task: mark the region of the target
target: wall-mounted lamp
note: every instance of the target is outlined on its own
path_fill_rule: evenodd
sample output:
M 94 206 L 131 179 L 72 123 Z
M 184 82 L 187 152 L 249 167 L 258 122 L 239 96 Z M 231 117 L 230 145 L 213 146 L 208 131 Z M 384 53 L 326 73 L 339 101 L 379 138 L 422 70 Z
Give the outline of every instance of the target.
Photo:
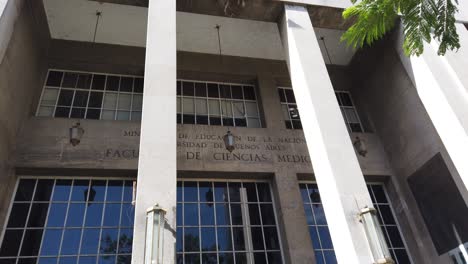
M 225 145 L 226 149 L 230 152 L 232 152 L 235 148 L 235 139 L 233 134 L 228 129 L 227 134 L 225 134 L 223 138 Z
M 165 217 L 166 211 L 160 207 L 157 203 L 156 205 L 147 209 L 146 224 L 146 230 L 145 253 L 145 264 L 163 264 L 164 239 L 164 230 L 166 221 Z
M 72 146 L 75 146 L 79 144 L 84 133 L 84 129 L 81 127 L 79 122 L 76 123 L 76 124 L 72 126 L 69 130 L 70 144 L 71 142 Z
M 358 137 L 357 136 L 353 142 L 354 147 L 358 153 L 360 155 L 364 157 L 366 156 L 368 151 L 367 152 L 367 147 L 363 140 Z
M 363 224 L 365 231 L 371 250 L 374 260 L 374 264 L 393 264 L 396 263 L 392 260 L 388 246 L 386 242 L 381 228 L 379 222 L 377 215 L 377 211 L 373 208 L 366 207 L 361 210 L 359 215 L 361 224 Z

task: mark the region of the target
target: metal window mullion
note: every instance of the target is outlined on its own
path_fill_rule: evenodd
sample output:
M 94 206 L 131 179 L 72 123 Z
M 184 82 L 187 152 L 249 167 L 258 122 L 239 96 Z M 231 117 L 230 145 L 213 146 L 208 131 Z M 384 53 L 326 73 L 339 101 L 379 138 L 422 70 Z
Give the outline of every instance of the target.
M 87 215 L 88 211 L 88 207 L 89 197 L 91 188 L 91 184 L 92 182 L 93 181 L 89 180 L 88 187 L 88 192 L 85 199 L 85 211 L 83 216 L 83 220 L 81 228 L 82 231 L 80 237 L 80 241 L 79 243 L 77 255 L 81 255 L 81 249 L 82 241 L 84 233 L 84 229 Z
M 105 98 L 107 94 L 107 77 L 109 76 L 105 75 L 104 75 L 105 77 L 103 91 L 102 89 L 103 96 L 101 101 L 101 105 L 100 110 L 101 108 L 99 120 L 103 119 L 102 118 L 103 113 L 105 108 L 104 109 L 104 104 Z
M 184 198 L 185 186 L 184 181 L 181 181 L 182 189 L 182 202 L 181 200 L 182 206 L 182 244 L 182 259 L 185 264 L 185 216 L 184 212 L 185 208 L 185 196 Z M 177 224 L 177 220 L 176 218 L 176 222 Z
M 72 111 L 74 107 L 73 108 L 75 97 L 75 96 L 77 89 L 75 88 L 72 89 L 73 93 L 72 100 L 70 107 L 70 111 L 68 117 L 69 118 L 71 118 Z
M 98 259 L 101 255 L 100 249 L 101 247 L 102 235 L 104 227 L 104 220 L 106 208 L 107 202 L 107 195 L 109 180 L 106 180 L 106 186 L 104 196 L 103 206 L 103 210 L 101 218 L 101 223 L 99 229 L 99 238 L 97 252 L 97 257 Z
M 264 252 L 266 260 L 266 263 L 268 264 L 267 251 L 266 243 L 265 238 L 264 230 L 263 219 L 261 209 L 261 205 L 257 192 L 257 206 L 259 213 L 260 223 L 262 235 L 263 242 L 264 248 Z
M 324 257 L 323 250 L 323 246 L 321 241 L 321 237 L 318 229 L 319 225 L 318 225 L 316 220 L 315 213 L 312 207 L 313 206 L 312 202 L 310 198 L 308 184 L 306 184 L 307 188 L 307 192 L 309 199 L 309 200 L 311 203 L 307 205 L 310 207 L 312 214 L 312 216 L 314 220 L 314 227 L 317 233 L 318 240 L 320 247 L 320 249 L 319 249 L 322 255 L 322 257 Z M 316 203 L 323 206 L 321 202 L 320 203 Z M 315 247 L 314 250 L 316 250 Z M 317 188 L 318 190 L 318 185 Z M 328 224 L 327 227 L 328 229 Z M 320 226 L 322 226 L 321 224 Z
M 133 105 L 134 91 L 134 86 L 135 78 L 132 78 L 132 88 L 130 94 L 131 99 L 130 97 L 130 99 L 129 120 L 132 121 Z
M 66 228 L 66 224 L 68 219 L 68 213 L 70 208 L 71 202 L 71 195 L 74 187 L 75 181 L 76 180 L 72 180 L 71 183 L 70 187 L 70 191 L 69 196 L 67 202 L 67 206 L 66 213 L 62 230 L 62 232 L 60 244 L 57 257 L 57 263 L 59 260 L 59 258 L 62 254 L 62 248 L 64 237 L 65 232 Z
M 235 251 L 234 246 L 233 229 L 232 217 L 231 206 L 230 190 L 230 186 L 229 182 L 228 181 L 226 186 L 227 186 L 228 204 L 229 219 L 229 223 L 228 225 L 230 230 L 231 236 L 231 249 L 233 253 L 233 258 L 235 264 Z M 242 187 L 242 182 L 241 185 Z
M 120 246 L 119 244 L 120 240 L 121 222 L 122 220 L 123 208 L 123 200 L 125 185 L 125 181 L 122 180 L 122 187 L 120 204 L 119 219 L 119 221 L 117 225 L 117 231 L 118 229 L 117 238 L 116 253 L 114 254 L 118 255 L 119 254 Z
M 241 197 L 241 207 L 243 218 L 244 241 L 246 245 L 245 246 L 245 247 L 247 258 L 247 263 L 252 264 L 254 260 L 253 253 L 253 246 L 251 232 L 251 227 L 249 211 L 248 206 L 249 205 L 245 188 L 242 188 Z
M 120 86 L 122 77 L 119 77 L 119 83 L 117 91 L 116 90 L 117 96 L 115 110 L 114 116 L 114 120 L 117 120 L 117 118 L 119 110 L 119 101 L 121 92 L 120 91 Z
M 216 250 L 215 252 L 217 256 L 216 257 L 219 263 L 218 257 L 219 257 L 219 249 L 217 229 L 218 229 L 217 222 L 217 212 L 216 208 L 217 206 L 217 202 L 215 199 L 215 193 L 214 182 L 210 182 L 213 190 L 213 196 L 214 214 L 214 228 L 215 236 Z
M 199 258 L 200 264 L 202 264 L 202 259 L 202 254 L 201 256 L 202 248 L 202 241 L 201 222 L 201 204 L 199 183 L 197 180 L 196 184 L 197 188 L 197 203 L 196 201 L 197 207 L 198 224 L 199 234 L 199 248 L 198 252 L 200 259 Z
M 52 204 L 52 198 L 54 194 L 55 190 L 55 187 L 56 181 L 54 178 L 53 183 L 53 187 L 50 197 L 49 201 L 49 205 L 46 216 L 43 229 L 44 230 L 41 239 L 40 246 L 38 252 L 38 259 L 41 254 L 42 246 L 44 241 L 45 233 L 46 229 L 47 231 L 47 225 L 50 212 L 50 211 Z
M 85 113 L 83 118 L 86 119 L 87 115 L 87 112 L 89 107 L 89 103 L 91 95 L 91 90 L 94 77 L 94 75 L 92 74 L 90 74 L 91 78 L 90 86 L 88 91 L 88 95 L 87 102 L 85 106 Z
M 285 261 L 283 253 L 283 248 L 282 241 L 278 224 L 278 218 L 276 210 L 276 206 L 274 196 L 274 194 L 270 185 L 270 182 L 267 182 L 268 187 L 270 194 L 270 196 L 272 200 L 271 204 L 272 204 L 275 220 L 275 226 L 279 244 L 280 248 L 280 253 L 283 264 Z

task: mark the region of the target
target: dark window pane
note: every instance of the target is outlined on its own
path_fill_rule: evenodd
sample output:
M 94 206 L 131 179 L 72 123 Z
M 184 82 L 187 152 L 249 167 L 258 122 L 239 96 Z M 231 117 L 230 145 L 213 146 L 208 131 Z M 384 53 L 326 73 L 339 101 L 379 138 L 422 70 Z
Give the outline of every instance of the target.
M 315 225 L 315 222 L 312 211 L 311 206 L 310 204 L 304 204 L 305 213 L 306 219 L 308 225 Z
M 323 205 L 321 204 L 315 204 L 312 206 L 316 221 L 318 225 L 327 225 L 326 217 L 324 212 Z
M 91 75 L 89 74 L 80 74 L 78 78 L 77 87 L 77 88 L 84 89 L 89 89 L 91 85 Z
M 264 248 L 263 240 L 263 236 L 262 232 L 261 227 L 251 227 L 251 232 L 252 238 L 256 238 L 252 240 L 253 244 L 253 249 L 256 250 L 263 250 Z
M 209 83 L 207 84 L 208 92 L 208 97 L 215 98 L 219 98 L 219 94 L 218 85 L 214 83 Z
M 230 223 L 230 218 L 229 213 L 228 204 L 224 203 L 217 203 L 216 206 L 216 217 L 217 225 L 229 225 Z
M 227 202 L 228 200 L 227 187 L 226 183 L 216 182 L 214 183 L 215 193 L 215 201 L 218 202 Z
M 119 243 L 118 253 L 121 254 L 127 254 L 132 252 L 133 233 L 133 229 L 131 228 L 123 228 L 121 230 L 120 228 Z
M 57 262 L 57 258 L 50 258 L 44 257 L 46 258 L 40 258 L 38 264 L 56 264 Z M 69 262 L 66 264 L 70 263 L 71 264 L 74 262 Z M 65 262 L 63 262 L 58 263 L 61 264 Z
M 244 183 L 243 185 L 246 190 L 247 194 L 247 198 L 248 202 L 257 202 L 257 197 L 256 188 L 254 183 Z
M 89 182 L 89 180 L 75 180 L 74 183 L 71 197 L 71 201 L 79 201 L 83 202 L 87 201 L 87 197 Z
M 121 181 L 109 181 L 108 184 L 106 201 L 116 201 L 120 202 L 122 200 L 123 186 L 123 182 Z
M 113 229 L 103 228 L 102 231 L 101 239 L 100 252 L 102 254 L 115 254 L 117 250 L 117 243 L 118 229 Z
M 99 238 L 99 232 L 100 230 L 96 228 L 91 228 L 93 229 L 85 229 L 83 232 L 83 239 L 81 243 L 81 254 L 97 254 L 98 250 Z
M 131 255 L 119 255 L 117 258 L 117 264 L 131 264 Z
M 106 90 L 114 91 L 118 91 L 119 89 L 120 77 L 116 76 L 109 76 L 107 77 Z
M 182 94 L 185 96 L 194 96 L 194 83 L 192 82 L 182 82 Z
M 230 229 L 229 227 L 219 227 L 217 228 L 218 242 L 218 249 L 221 251 L 227 251 L 232 250 L 231 230 Z
M 320 251 L 316 250 L 315 253 L 316 260 L 316 264 L 326 264 L 323 256 L 323 251 Z
M 28 227 L 44 227 L 49 205 L 48 203 L 34 203 L 32 206 L 30 214 L 28 223 Z
M 7 227 L 24 227 L 26 223 L 26 219 L 28 214 L 30 204 L 28 203 L 15 203 L 12 208 L 11 211 Z
M 47 223 L 47 227 L 63 227 L 64 225 L 65 218 L 67 209 L 67 204 L 61 203 L 52 203 L 51 206 L 48 217 Z
M 255 88 L 252 86 L 245 86 L 243 87 L 244 93 L 244 99 L 249 100 L 256 100 L 255 92 Z
M 358 133 L 363 132 L 360 124 L 358 123 L 349 123 L 349 127 L 350 126 L 352 132 L 354 132 Z
M 377 201 L 377 203 L 388 203 L 383 187 L 380 185 L 372 185 L 372 189 L 374 193 L 375 197 Z
M 88 91 L 77 91 L 76 90 L 74 99 L 73 104 L 73 106 L 84 107 L 86 107 L 88 99 L 89 93 Z
M 71 90 L 62 89 L 60 92 L 58 101 L 58 105 L 63 106 L 71 106 L 72 101 L 74 92 L 75 91 Z
M 263 225 L 275 225 L 275 217 L 273 209 L 273 206 L 270 204 L 261 204 L 260 207 L 261 207 L 261 211 L 263 223 Z
M 130 202 L 132 202 L 133 198 L 133 181 L 125 181 L 124 184 L 123 201 Z
M 106 77 L 105 75 L 94 75 L 93 78 L 92 85 L 92 89 L 95 90 L 104 90 L 104 88 Z
M 85 203 L 74 203 L 69 205 L 69 207 L 66 226 L 69 227 L 80 227 L 82 226 L 85 209 Z
M 62 117 L 67 118 L 69 117 L 70 109 L 69 107 L 57 107 L 55 113 L 55 117 Z
M 60 229 L 49 229 L 45 231 L 40 254 L 42 256 L 49 256 L 58 255 L 59 253 L 60 245 L 62 234 L 62 230 Z
M 183 124 L 195 124 L 195 116 L 193 115 L 183 115 Z
M 250 220 L 250 224 L 253 225 L 259 225 L 261 224 L 260 217 L 259 209 L 258 204 L 248 204 Z
M 231 204 L 231 209 L 232 225 L 241 225 L 243 224 L 242 219 L 242 214 L 241 205 L 239 204 Z
M 34 201 L 48 201 L 50 200 L 50 196 L 53 188 L 54 182 L 54 180 L 38 180 L 38 183 L 36 189 Z
M 214 204 L 212 203 L 201 203 L 200 205 L 200 209 L 201 225 L 214 225 Z
M 133 78 L 129 77 L 123 77 L 121 78 L 120 91 L 127 92 L 132 92 L 133 86 Z
M 210 227 L 208 228 L 201 228 L 202 248 L 201 250 L 204 251 L 216 251 L 216 239 L 215 228 Z
M 319 237 L 317 231 L 317 227 L 315 226 L 309 226 L 309 233 L 313 246 L 313 248 L 317 249 L 321 249 Z
M 268 263 L 266 261 L 265 253 L 263 252 L 257 252 L 255 253 L 254 254 L 254 258 L 255 264 L 264 264 Z
M 265 241 L 267 250 L 278 250 L 280 249 L 277 231 L 276 227 L 265 227 L 264 229 Z
M 217 117 L 210 117 L 210 125 L 221 125 L 221 118 Z
M 286 128 L 288 129 L 292 129 L 292 122 L 290 121 L 285 121 Z
M 104 218 L 103 226 L 118 226 L 119 224 L 119 219 L 120 215 L 121 205 L 120 203 L 114 204 L 108 203 L 110 204 L 106 204 Z
M 185 257 L 185 264 L 196 264 L 200 263 L 200 255 L 198 254 L 186 254 Z
M 183 204 L 181 203 L 177 203 L 176 210 L 177 210 L 176 215 L 176 221 L 177 219 L 176 225 L 178 226 L 182 226 L 183 224 Z
M 181 227 L 177 227 L 176 234 L 176 252 L 183 252 L 183 228 Z
M 208 253 L 206 254 L 202 254 L 202 263 L 205 264 L 217 264 L 218 262 L 216 253 Z M 236 263 L 244 263 L 242 262 L 236 261 L 238 262 Z
M 309 185 L 309 187 L 310 199 L 312 203 L 321 203 L 321 200 L 318 188 L 316 185 Z
M 55 185 L 54 192 L 52 198 L 53 201 L 68 201 L 70 194 L 71 187 L 72 181 L 70 180 L 57 180 Z
M 389 225 L 394 224 L 396 224 L 391 210 L 389 206 L 387 205 L 379 205 L 378 208 L 383 220 L 383 224 Z
M 36 264 L 36 258 L 22 258 L 18 260 L 18 264 Z M 0 263 L 2 263 L 1 261 L 0 259 Z
M 124 226 L 133 226 L 134 222 L 134 213 L 135 207 L 130 203 L 124 203 L 123 202 L 122 207 L 121 224 L 119 225 Z
M 86 112 L 85 108 L 73 108 L 71 113 L 70 117 L 73 118 L 81 119 L 85 117 L 85 112 Z
M 317 227 L 320 238 L 321 244 L 323 249 L 333 249 L 333 245 L 331 239 L 328 228 L 327 226 L 321 226 Z
M 60 86 L 63 74 L 62 72 L 54 71 L 50 71 L 48 77 L 46 84 L 46 86 L 53 86 L 58 87 Z
M 102 106 L 102 102 L 103 94 L 102 92 L 91 92 L 89 100 L 88 107 L 100 108 Z
M 324 254 L 325 260 L 327 264 L 337 264 L 337 261 L 334 251 L 328 250 L 323 252 Z M 400 262 L 399 264 L 401 264 Z
M 185 251 L 189 252 L 192 251 L 199 251 L 200 249 L 200 240 L 199 229 L 197 228 L 185 228 L 184 231 L 184 247 Z
M 292 125 L 294 129 L 302 129 L 302 124 L 300 120 L 292 120 Z
M 280 98 L 280 102 L 282 102 L 286 103 L 287 101 L 286 102 L 286 97 L 284 91 L 285 90 L 280 88 L 279 87 L 278 92 Z
M 341 104 L 344 106 L 353 106 L 351 99 L 348 93 L 344 93 L 340 92 L 339 95 L 339 96 L 341 100 Z
M 96 256 L 80 256 L 79 259 L 78 264 L 95 264 L 96 262 Z
M 17 256 L 18 254 L 20 244 L 23 232 L 23 230 L 6 230 L 4 234 L 3 241 L 0 251 L 0 256 L 4 257 L 11 256 Z
M 244 228 L 242 227 L 233 227 L 233 234 L 234 246 L 234 250 L 238 251 L 246 249 L 245 244 L 244 232 Z
M 63 239 L 61 251 L 61 255 L 74 255 L 78 254 L 79 245 L 81 236 L 81 229 L 66 229 L 63 236 L 64 236 Z
M 177 114 L 176 120 L 177 124 L 181 124 L 181 120 L 182 122 L 181 118 L 181 114 Z
M 229 185 L 229 194 L 230 202 L 240 202 L 240 187 L 241 187 L 240 183 L 236 183 L 230 182 Z
M 202 97 L 206 97 L 207 95 L 206 84 L 204 83 L 195 83 L 195 96 Z
M 184 203 L 184 225 L 187 226 L 196 226 L 199 224 L 198 219 L 198 204 L 190 204 L 186 203 L 185 205 Z
M 234 258 L 232 253 L 219 253 L 219 264 L 234 264 Z M 257 263 L 256 261 L 255 263 Z
M 208 116 L 197 116 L 196 119 L 196 123 L 202 125 L 208 125 Z
M 393 247 L 404 247 L 404 245 L 399 232 L 398 228 L 395 226 L 387 226 L 386 228 L 388 232 L 392 246 Z
M 20 256 L 37 256 L 38 254 L 41 242 L 43 230 L 41 229 L 34 229 L 30 230 L 26 230 L 24 238 L 23 242 L 24 241 L 28 242 L 27 243 L 23 243 L 22 246 L 21 252 Z
M 235 126 L 240 127 L 245 127 L 247 126 L 246 119 L 242 118 L 236 118 L 235 121 Z
M 194 202 L 198 201 L 198 197 L 197 182 L 184 182 L 184 201 L 187 202 Z
M 73 88 L 75 88 L 77 83 L 78 75 L 77 73 L 73 73 L 67 72 L 64 77 L 62 85 L 62 87 Z
M 225 98 L 229 99 L 232 98 L 231 91 L 231 89 L 229 85 L 219 85 L 220 92 L 220 96 L 221 98 Z
M 15 201 L 31 201 L 33 193 L 36 180 L 32 179 L 22 179 L 19 184 L 15 198 Z
M 286 98 L 288 103 L 294 103 L 296 102 L 294 94 L 292 89 L 287 89 L 283 90 L 285 91 Z
M 200 182 L 199 185 L 199 191 L 200 201 L 203 202 L 211 202 L 211 204 L 214 200 L 213 196 L 213 192 L 212 183 L 210 182 Z
M 86 214 L 85 226 L 89 226 L 94 227 L 101 226 L 102 217 L 103 205 L 104 204 L 96 203 L 88 203 Z M 117 215 L 117 223 L 119 215 Z
M 142 78 L 135 78 L 134 83 L 134 92 L 137 93 L 143 93 L 144 81 L 144 79 Z
M 405 249 L 395 249 L 395 254 L 399 264 L 409 264 L 411 263 L 409 259 L 408 255 Z
M 232 98 L 237 99 L 243 99 L 242 87 L 240 86 L 232 86 Z
M 257 183 L 257 185 L 259 200 L 261 202 L 272 202 L 271 197 L 269 185 L 266 183 Z
M 116 260 L 116 258 L 117 257 L 108 255 L 106 256 L 100 256 L 99 259 L 99 264 L 115 264 Z
M 101 116 L 101 109 L 92 109 L 88 108 L 88 111 L 86 113 L 86 119 L 99 119 Z
M 279 252 L 269 252 L 267 253 L 268 257 L 268 263 L 271 264 L 281 264 L 282 262 L 281 253 Z
M 176 90 L 177 88 L 176 93 L 177 95 L 181 95 L 182 92 L 180 91 L 182 90 L 181 83 L 180 81 L 177 81 Z
M 307 203 L 310 202 L 308 197 L 308 193 L 306 187 L 306 185 L 304 184 L 300 184 L 299 186 L 303 202 Z

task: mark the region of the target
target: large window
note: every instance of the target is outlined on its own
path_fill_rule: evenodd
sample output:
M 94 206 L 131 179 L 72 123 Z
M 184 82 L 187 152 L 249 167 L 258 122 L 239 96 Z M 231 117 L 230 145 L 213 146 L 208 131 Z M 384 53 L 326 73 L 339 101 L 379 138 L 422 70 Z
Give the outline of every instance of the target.
M 84 119 L 123 120 L 141 120 L 143 92 L 143 78 L 136 76 L 129 76 L 66 71 L 54 70 L 49 70 L 37 112 L 38 116 L 58 117 Z
M 177 123 L 184 124 L 195 124 L 246 127 L 252 127 L 257 128 L 261 127 L 261 123 L 255 87 L 251 85 L 191 81 L 179 80 L 177 84 Z
M 78 179 L 37 179 L 20 179 L 12 206 L 0 250 L 0 264 L 28 264 L 33 263 L 48 264 L 130 264 L 132 247 L 134 211 L 132 204 L 132 180 Z
M 283 263 L 274 206 L 270 187 L 267 182 L 212 182 L 180 181 L 177 188 L 177 263 L 195 264 L 230 263 L 242 264 L 246 263 L 275 264 Z
M 316 184 L 305 184 L 300 184 L 301 192 L 308 226 L 315 253 L 317 264 L 324 264 L 337 263 L 329 231 L 320 196 L 319 190 Z M 379 184 L 368 184 L 367 186 L 374 206 L 378 213 L 383 232 L 393 258 L 397 264 L 409 264 L 411 263 L 391 207 L 389 202 L 383 185 Z
M 287 129 L 302 129 L 302 126 L 298 109 L 293 91 L 293 89 L 288 87 L 278 87 L 279 95 L 282 107 L 283 114 L 285 121 Z M 337 99 L 344 119 L 350 132 L 363 132 L 363 128 L 356 110 L 352 99 L 350 93 L 346 91 L 334 91 Z

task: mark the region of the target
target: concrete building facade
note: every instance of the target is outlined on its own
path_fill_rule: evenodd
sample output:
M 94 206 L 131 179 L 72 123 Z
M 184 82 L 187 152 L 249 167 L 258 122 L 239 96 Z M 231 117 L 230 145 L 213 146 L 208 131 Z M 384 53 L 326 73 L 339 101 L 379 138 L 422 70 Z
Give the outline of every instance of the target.
M 462 48 L 443 57 L 438 56 L 433 45 L 427 44 L 423 56 L 407 58 L 401 50 L 402 33 L 396 29 L 375 45 L 355 51 L 339 40 L 349 25 L 340 14 L 350 3 L 341 0 L 243 1 L 214 0 L 206 1 L 176 0 L 0 0 L 0 241 L 0 264 L 189 263 L 377 263 L 372 239 L 360 214 L 366 208 L 375 208 L 378 222 L 374 231 L 381 232 L 393 263 L 461 264 L 467 262 L 468 232 L 468 79 L 465 70 L 468 66 L 468 39 L 466 3 L 460 3 L 457 26 Z M 148 209 L 157 205 L 165 210 L 163 225 L 148 220 Z M 233 135 L 233 149 L 227 150 L 226 135 Z M 152 227 L 161 228 L 158 236 L 149 236 Z M 160 253 L 153 262 L 147 258 L 153 250 Z M 164 238 L 158 249 L 155 237 Z M 85 133 L 77 137 L 72 133 L 80 130 Z

